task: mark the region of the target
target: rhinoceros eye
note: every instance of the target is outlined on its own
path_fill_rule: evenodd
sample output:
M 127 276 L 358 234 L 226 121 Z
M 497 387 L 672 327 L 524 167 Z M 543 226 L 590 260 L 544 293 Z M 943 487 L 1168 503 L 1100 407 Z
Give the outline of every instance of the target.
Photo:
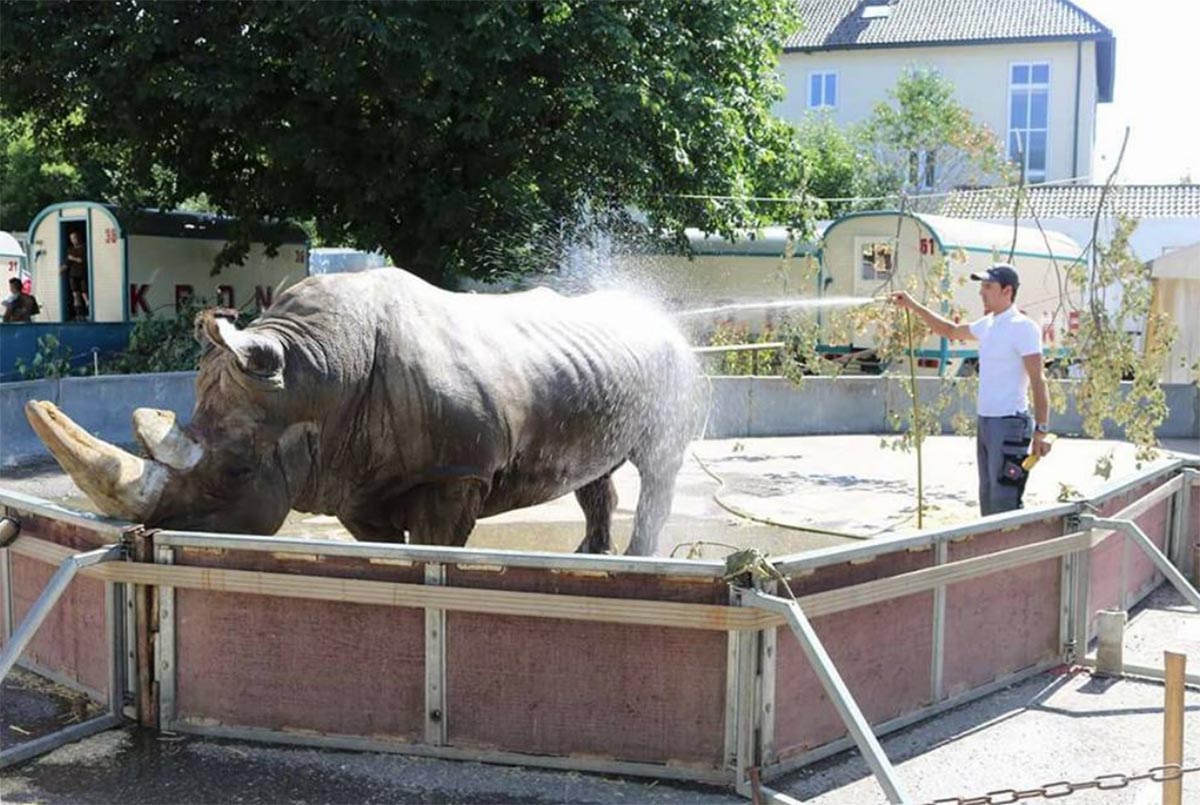
M 248 464 L 239 462 L 225 467 L 225 474 L 226 480 L 234 482 L 243 482 L 249 479 L 253 472 L 253 468 Z

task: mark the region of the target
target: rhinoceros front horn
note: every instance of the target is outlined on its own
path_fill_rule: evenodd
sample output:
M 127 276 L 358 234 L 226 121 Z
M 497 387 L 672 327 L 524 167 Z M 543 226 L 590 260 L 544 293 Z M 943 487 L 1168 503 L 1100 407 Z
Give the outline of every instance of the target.
M 154 512 L 169 478 L 169 469 L 156 461 L 142 459 L 87 433 L 49 401 L 29 401 L 24 408 L 31 426 L 63 468 L 105 515 L 133 521 L 147 521 Z

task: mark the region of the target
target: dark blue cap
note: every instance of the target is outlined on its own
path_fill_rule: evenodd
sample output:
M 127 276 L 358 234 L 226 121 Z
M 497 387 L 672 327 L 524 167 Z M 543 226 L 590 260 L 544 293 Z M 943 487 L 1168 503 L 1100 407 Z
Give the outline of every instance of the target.
M 989 268 L 984 274 L 971 273 L 970 278 L 977 281 L 990 281 L 995 282 L 1002 286 L 1019 287 L 1020 282 L 1019 277 L 1016 271 L 1011 265 L 999 263 Z

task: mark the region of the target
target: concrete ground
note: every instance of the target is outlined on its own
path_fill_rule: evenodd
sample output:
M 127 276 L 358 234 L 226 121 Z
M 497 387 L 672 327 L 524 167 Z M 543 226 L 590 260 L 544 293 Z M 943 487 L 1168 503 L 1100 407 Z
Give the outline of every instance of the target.
M 777 556 L 916 528 L 916 456 L 889 448 L 894 438 L 875 435 L 849 435 L 695 441 L 678 477 L 672 514 L 661 537 L 659 553 L 718 557 L 750 545 Z M 1099 461 L 1111 455 L 1110 479 L 1116 479 L 1180 453 L 1200 454 L 1200 441 L 1178 440 L 1166 444 L 1154 463 L 1139 465 L 1133 446 L 1125 442 L 1063 438 L 1031 474 L 1025 497 L 1026 507 L 1053 503 L 1063 494 L 1085 496 L 1109 481 L 1094 472 Z M 922 449 L 927 528 L 968 521 L 978 517 L 977 479 L 973 438 L 940 435 L 929 439 Z M 572 494 L 548 503 L 480 520 L 470 538 L 470 546 L 573 552 L 583 537 L 583 515 Z M 0 469 L 0 487 L 79 508 L 90 509 L 90 503 L 49 457 L 24 467 Z M 636 469 L 627 464 L 614 475 L 620 501 L 614 517 L 614 541 L 621 551 L 628 544 L 639 485 Z M 279 533 L 283 535 L 350 539 L 334 517 L 293 512 Z
M 0 773 L 0 801 L 7 803 L 383 803 L 732 803 L 747 801 L 724 789 L 660 781 L 352 752 L 276 746 L 164 734 L 129 728 L 105 732 Z M 1103 774 L 1142 772 L 1161 763 L 1163 685 L 1155 681 L 1104 678 L 1076 670 L 1047 672 L 884 738 L 882 744 L 907 789 L 917 803 L 952 796 L 975 796 L 1002 789 L 1027 789 L 1062 780 L 1085 782 Z M 1127 633 L 1127 662 L 1161 667 L 1163 649 L 1186 652 L 1192 674 L 1200 669 L 1200 616 L 1188 610 L 1174 590 L 1161 586 L 1133 613 Z M 822 805 L 870 805 L 887 801 L 857 752 L 846 752 L 772 782 L 772 786 L 796 798 Z M 1148 780 L 1115 791 L 1083 791 L 1063 800 L 1074 805 L 1147 805 L 1161 801 L 1161 786 Z M 6 685 L 0 711 L 5 747 L 18 735 L 13 729 L 34 714 L 14 688 L 46 686 L 25 674 Z M 1184 766 L 1200 765 L 1200 688 L 1186 690 Z M 1185 777 L 1184 802 L 1200 802 L 1200 772 Z M 59 711 L 70 713 L 70 704 L 59 702 Z

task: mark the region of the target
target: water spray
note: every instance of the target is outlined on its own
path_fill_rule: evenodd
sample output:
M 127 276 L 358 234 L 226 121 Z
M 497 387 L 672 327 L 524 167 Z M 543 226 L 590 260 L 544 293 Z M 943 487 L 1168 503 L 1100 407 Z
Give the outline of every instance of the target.
M 681 318 L 739 311 L 752 310 L 805 308 L 852 307 L 864 306 L 887 300 L 876 297 L 827 297 L 823 298 L 814 298 L 760 302 L 734 303 L 711 307 L 692 309 L 674 312 L 675 316 Z

